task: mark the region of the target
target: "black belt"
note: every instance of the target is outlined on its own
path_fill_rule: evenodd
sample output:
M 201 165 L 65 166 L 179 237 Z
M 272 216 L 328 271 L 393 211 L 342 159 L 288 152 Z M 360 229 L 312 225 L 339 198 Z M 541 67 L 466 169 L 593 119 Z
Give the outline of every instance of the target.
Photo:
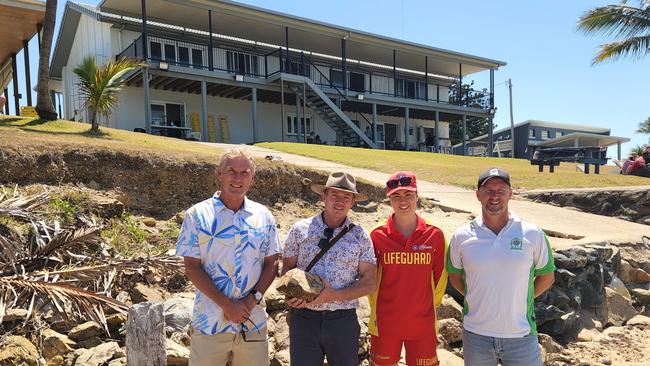
M 305 316 L 312 317 L 321 317 L 325 318 L 336 317 L 340 317 L 352 313 L 356 313 L 356 309 L 348 309 L 328 310 L 324 310 L 320 311 L 304 308 L 293 308 L 292 311 Z

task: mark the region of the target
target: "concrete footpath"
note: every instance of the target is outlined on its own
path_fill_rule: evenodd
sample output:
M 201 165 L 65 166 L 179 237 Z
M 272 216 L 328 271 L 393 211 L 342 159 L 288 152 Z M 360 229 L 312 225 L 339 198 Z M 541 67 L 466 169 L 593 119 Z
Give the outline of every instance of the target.
M 650 226 L 643 225 L 611 217 L 581 212 L 573 209 L 559 207 L 522 200 L 515 197 L 510 202 L 509 206 L 510 210 L 526 220 L 534 223 L 541 227 L 549 236 L 553 237 L 554 247 L 558 248 L 572 245 L 608 241 L 612 243 L 634 243 L 641 242 L 644 235 L 650 237 Z M 248 150 L 254 157 L 263 158 L 269 155 L 282 157 L 283 162 L 313 169 L 329 172 L 337 170 L 343 170 L 361 179 L 383 186 L 388 178 L 389 174 L 366 169 L 351 167 L 335 163 L 254 146 L 218 144 L 209 145 L 225 149 L 236 146 Z M 420 196 L 435 200 L 437 204 L 455 210 L 479 214 L 481 209 L 474 191 L 454 186 L 440 184 L 418 180 L 418 187 Z M 637 189 L 640 187 L 630 187 L 630 189 Z M 399 166 L 394 168 L 399 171 Z M 625 190 L 621 188 L 616 191 Z

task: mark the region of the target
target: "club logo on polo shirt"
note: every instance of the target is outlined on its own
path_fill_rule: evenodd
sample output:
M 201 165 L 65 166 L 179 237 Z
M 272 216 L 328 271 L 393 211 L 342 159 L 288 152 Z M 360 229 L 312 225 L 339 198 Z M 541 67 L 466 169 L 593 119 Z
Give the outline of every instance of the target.
M 510 249 L 513 250 L 522 250 L 523 248 L 523 240 L 520 238 L 513 238 L 510 243 Z

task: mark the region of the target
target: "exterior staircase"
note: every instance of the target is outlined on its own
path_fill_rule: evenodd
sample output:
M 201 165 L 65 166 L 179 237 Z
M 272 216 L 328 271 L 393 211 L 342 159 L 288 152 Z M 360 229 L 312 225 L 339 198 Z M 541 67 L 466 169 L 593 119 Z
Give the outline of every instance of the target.
M 284 82 L 291 91 L 302 98 L 304 88 L 305 104 L 334 130 L 341 145 L 358 147 L 361 146 L 367 146 L 371 148 L 377 148 L 377 145 L 338 107 L 336 102 L 308 77 L 301 75 L 284 73 L 282 77 Z M 339 93 L 341 100 L 347 100 L 344 94 L 333 86 L 332 88 Z M 368 123 L 370 122 L 364 116 L 364 120 Z M 277 78 L 275 82 L 280 81 Z

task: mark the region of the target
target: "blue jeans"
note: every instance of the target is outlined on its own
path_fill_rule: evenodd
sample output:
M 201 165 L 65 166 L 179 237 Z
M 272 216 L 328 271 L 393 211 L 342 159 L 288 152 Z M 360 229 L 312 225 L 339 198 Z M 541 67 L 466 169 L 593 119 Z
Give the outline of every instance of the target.
M 498 338 L 479 335 L 463 329 L 463 348 L 464 364 L 467 366 L 496 366 L 499 360 L 505 366 L 541 366 L 543 365 L 538 339 L 536 335 L 529 335 L 519 338 Z

